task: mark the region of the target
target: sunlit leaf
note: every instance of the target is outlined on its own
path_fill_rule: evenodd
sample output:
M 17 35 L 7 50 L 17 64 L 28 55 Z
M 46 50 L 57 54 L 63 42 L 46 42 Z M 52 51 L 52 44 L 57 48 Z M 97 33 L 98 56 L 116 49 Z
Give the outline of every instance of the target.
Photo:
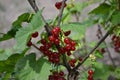
M 15 49 L 20 50 L 24 50 L 26 48 L 26 44 L 28 40 L 29 39 L 30 39 L 31 34 L 36 31 L 39 31 L 44 25 L 44 23 L 41 17 L 41 11 L 38 11 L 33 17 L 31 21 L 26 27 L 20 28 L 18 32 L 16 34 L 15 38 L 17 42 L 16 47 L 15 45 Z

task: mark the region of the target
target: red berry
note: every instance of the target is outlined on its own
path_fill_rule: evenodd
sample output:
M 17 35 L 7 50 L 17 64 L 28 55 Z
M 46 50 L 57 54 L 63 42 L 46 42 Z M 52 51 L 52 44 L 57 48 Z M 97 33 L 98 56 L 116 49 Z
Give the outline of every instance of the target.
M 50 36 L 48 37 L 49 41 L 53 43 L 55 40 L 54 36 Z
M 89 75 L 88 78 L 88 80 L 93 80 L 93 76 Z
M 51 32 L 53 36 L 57 37 L 59 34 L 59 33 L 54 27 Z
M 71 61 L 72 63 L 76 63 L 76 59 L 72 59 Z
M 38 37 L 39 32 L 38 34 L 38 32 L 34 32 L 33 34 L 32 32 L 32 37 L 34 38 Z
M 55 39 L 54 43 L 57 45 L 59 45 L 60 42 L 59 39 Z
M 62 4 L 62 2 L 56 2 L 55 5 L 56 8 L 59 9 L 61 8 Z M 65 2 L 64 7 L 66 7 L 66 3 Z
M 32 42 L 30 40 L 27 44 L 28 47 L 32 46 Z
M 74 46 L 76 45 L 76 42 L 75 41 L 71 41 L 71 45 Z
M 76 48 L 72 46 L 71 50 L 74 51 L 75 51 Z
M 89 70 L 88 73 L 89 75 L 93 75 L 94 73 L 94 71 L 93 70 Z
M 75 63 L 71 63 L 70 65 L 71 67 L 75 67 Z
M 64 41 L 66 44 L 70 44 L 70 39 L 68 37 L 64 39 Z
M 68 43 L 65 47 L 66 51 L 72 50 L 71 49 L 72 46 L 69 44 Z
M 80 56 L 79 59 L 80 62 L 83 60 Z
M 65 49 L 61 47 L 61 48 L 58 49 L 58 50 L 60 54 L 64 54 L 65 53 Z
M 40 43 L 41 42 L 44 46 L 46 44 L 46 40 L 45 39 L 41 39 Z
M 70 35 L 71 31 L 70 30 L 65 32 L 64 33 L 65 37 L 66 36 Z
M 60 28 L 61 27 L 56 26 L 54 29 L 59 33 L 61 31 Z
M 64 76 L 64 72 L 62 71 L 60 71 L 59 74 L 60 76 Z
M 67 55 L 70 56 L 71 54 L 70 50 L 69 52 L 68 50 Z

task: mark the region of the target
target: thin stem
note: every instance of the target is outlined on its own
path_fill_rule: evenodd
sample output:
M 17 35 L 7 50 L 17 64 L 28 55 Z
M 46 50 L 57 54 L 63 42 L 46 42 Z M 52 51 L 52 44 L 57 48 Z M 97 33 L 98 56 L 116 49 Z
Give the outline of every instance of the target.
M 118 0 L 118 8 L 120 11 L 120 0 Z
M 103 41 L 103 42 L 106 46 L 106 50 L 108 53 L 108 55 L 114 67 L 116 67 L 115 62 L 114 61 L 108 48 L 107 45 L 106 41 Z M 98 25 L 98 29 L 101 37 L 103 37 L 103 36 L 100 25 Z
M 70 65 L 68 63 L 66 57 L 67 56 L 63 54 L 63 58 L 61 59 L 63 59 L 63 63 L 66 68 L 67 68 L 68 72 L 71 71 Z
M 96 45 L 88 54 L 83 60 L 82 62 L 77 64 L 77 66 L 72 69 L 75 70 L 79 68 L 89 57 L 89 55 L 93 53 L 102 42 L 107 38 L 110 33 L 109 32 L 114 29 L 112 27 L 103 37 Z
M 33 47 L 40 51 L 40 49 L 34 44 L 32 44 Z
M 4 35 L 5 33 L 0 32 L 1 35 Z
M 62 3 L 62 5 L 60 11 L 58 18 L 58 25 L 56 26 L 60 26 L 61 21 L 64 9 L 65 2 L 68 0 L 63 0 Z
M 49 36 L 50 35 L 51 35 L 50 31 L 51 31 L 49 26 L 42 14 L 41 13 L 41 17 L 45 24 L 44 29 L 45 27 L 45 29 Z M 39 10 L 36 4 L 35 0 L 28 0 L 28 1 L 32 7 L 35 12 L 39 11 Z
M 28 0 L 28 1 L 32 7 L 35 12 L 38 12 L 39 10 L 39 9 L 36 4 L 35 0 Z M 41 14 L 42 20 L 43 20 L 46 25 L 47 23 L 43 16 Z

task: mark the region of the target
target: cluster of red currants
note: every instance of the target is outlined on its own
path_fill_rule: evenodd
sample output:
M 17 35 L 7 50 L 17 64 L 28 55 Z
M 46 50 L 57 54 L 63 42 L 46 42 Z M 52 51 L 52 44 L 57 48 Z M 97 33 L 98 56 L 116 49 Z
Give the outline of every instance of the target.
M 120 51 L 120 37 L 119 37 L 115 35 L 113 35 L 112 38 L 113 43 L 114 47 L 114 49 L 117 53 L 118 52 Z
M 62 71 L 58 72 L 56 71 L 51 73 L 53 74 L 51 76 L 50 74 L 48 80 L 66 80 L 64 77 L 64 72 Z
M 60 27 L 57 26 L 55 27 L 51 30 L 51 34 L 53 35 L 48 36 L 48 37 L 47 41 L 46 39 L 41 39 L 41 42 L 42 46 L 40 46 L 40 51 L 44 53 L 45 56 L 47 56 L 49 61 L 53 63 L 58 64 L 60 61 L 60 57 L 61 55 L 66 53 L 69 57 L 71 55 L 71 51 L 74 51 L 75 49 L 76 42 L 67 37 L 70 33 L 70 31 L 64 32 L 65 37 L 63 41 L 61 39 L 60 35 L 61 31 Z M 54 51 L 53 49 L 54 47 Z
M 49 38 L 45 39 L 41 39 L 41 42 L 42 46 L 40 46 L 40 51 L 43 52 L 44 55 L 47 56 L 49 61 L 56 64 L 60 62 L 60 52 L 57 51 L 57 48 L 56 45 L 57 46 L 59 47 L 60 42 L 59 38 L 59 34 L 61 30 L 60 29 L 59 27 L 54 27 L 56 28 L 53 28 L 51 32 L 53 34 L 47 37 Z M 53 51 L 53 47 L 56 48 Z
M 93 80 L 93 76 L 94 72 L 93 70 L 89 70 L 88 73 L 88 80 Z

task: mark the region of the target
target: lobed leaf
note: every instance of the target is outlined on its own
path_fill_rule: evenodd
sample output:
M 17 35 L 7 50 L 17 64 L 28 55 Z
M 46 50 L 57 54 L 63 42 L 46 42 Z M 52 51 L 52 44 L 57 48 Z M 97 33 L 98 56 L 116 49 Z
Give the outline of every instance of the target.
M 26 48 L 26 44 L 28 41 L 28 39 L 30 39 L 32 33 L 36 31 L 40 31 L 38 30 L 41 29 L 44 25 L 44 23 L 41 17 L 41 11 L 38 11 L 33 17 L 31 21 L 26 27 L 20 28 L 18 32 L 16 33 L 15 38 L 17 42 L 16 47 L 15 45 L 15 49 L 20 50 L 20 51 L 25 49 Z
M 34 53 L 30 53 L 32 54 L 27 55 L 23 58 L 16 64 L 16 68 L 15 71 L 17 72 L 16 75 L 16 79 L 20 80 L 18 79 L 23 80 L 47 80 L 48 79 L 48 75 L 51 73 L 49 73 L 50 71 L 49 70 L 51 69 L 50 65 L 47 60 L 43 58 L 43 57 L 38 60 L 37 61 Z
M 0 42 L 3 41 L 8 40 L 15 37 L 16 33 L 18 30 L 18 29 L 22 27 L 22 23 L 25 22 L 29 23 L 33 15 L 34 14 L 27 13 L 23 13 L 23 14 L 19 16 L 17 20 L 13 22 L 11 30 L 10 30 L 0 38 Z

